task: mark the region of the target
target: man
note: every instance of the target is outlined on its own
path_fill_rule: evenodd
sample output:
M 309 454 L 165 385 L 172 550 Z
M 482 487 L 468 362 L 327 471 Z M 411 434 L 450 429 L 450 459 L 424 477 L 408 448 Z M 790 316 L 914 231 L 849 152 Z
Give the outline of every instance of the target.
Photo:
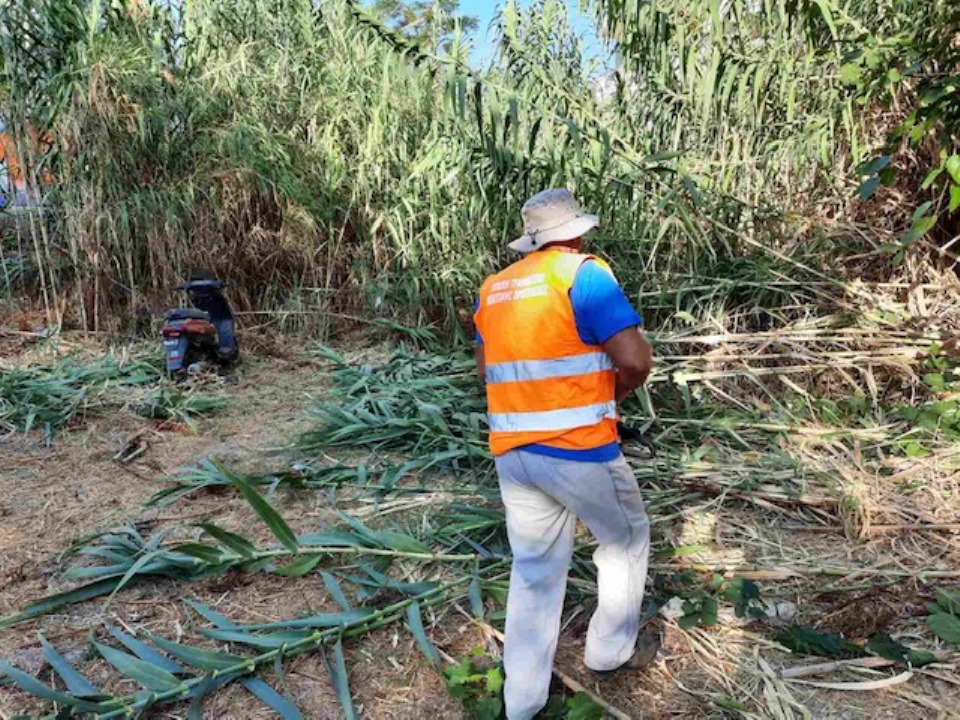
M 584 663 L 601 676 L 618 669 L 641 667 L 653 661 L 659 645 L 655 638 L 639 636 L 640 613 L 649 553 L 649 526 L 638 486 L 619 449 L 616 405 L 644 383 L 652 367 L 652 354 L 639 329 L 642 322 L 619 287 L 607 263 L 582 252 L 582 235 L 600 224 L 597 216 L 584 214 L 568 189 L 548 189 L 529 199 L 522 208 L 525 234 L 509 245 L 526 256 L 484 282 L 476 312 L 478 373 L 486 382 L 491 448 L 495 458 L 514 560 L 507 605 L 505 652 L 505 701 L 508 720 L 530 720 L 546 703 L 578 517 L 597 539 L 598 606 L 588 626 Z

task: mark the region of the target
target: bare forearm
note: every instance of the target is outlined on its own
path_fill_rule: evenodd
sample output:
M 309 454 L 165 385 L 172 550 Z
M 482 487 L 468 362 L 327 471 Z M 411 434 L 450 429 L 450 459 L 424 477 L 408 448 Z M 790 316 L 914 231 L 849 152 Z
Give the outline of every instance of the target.
M 622 402 L 635 390 L 645 383 L 653 367 L 652 349 L 643 337 L 642 333 L 636 327 L 622 332 L 610 339 L 604 346 L 605 350 L 611 355 L 617 368 L 617 375 L 615 395 L 617 402 Z

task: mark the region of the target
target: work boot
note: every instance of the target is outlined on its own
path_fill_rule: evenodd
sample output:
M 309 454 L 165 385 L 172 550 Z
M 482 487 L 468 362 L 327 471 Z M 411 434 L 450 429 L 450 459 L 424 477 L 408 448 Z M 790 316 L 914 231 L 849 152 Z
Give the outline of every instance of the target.
M 623 665 L 607 671 L 590 670 L 600 680 L 606 680 L 623 671 L 630 670 L 639 670 L 647 667 L 653 662 L 661 646 L 659 633 L 653 633 L 640 635 L 633 655 Z

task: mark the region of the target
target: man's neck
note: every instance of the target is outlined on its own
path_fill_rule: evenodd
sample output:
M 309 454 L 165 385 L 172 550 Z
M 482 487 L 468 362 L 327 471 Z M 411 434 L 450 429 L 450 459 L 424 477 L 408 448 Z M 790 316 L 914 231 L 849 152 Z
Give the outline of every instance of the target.
M 564 244 L 549 244 L 536 252 L 548 252 L 553 251 L 569 253 L 578 253 L 582 251 L 580 248 Z

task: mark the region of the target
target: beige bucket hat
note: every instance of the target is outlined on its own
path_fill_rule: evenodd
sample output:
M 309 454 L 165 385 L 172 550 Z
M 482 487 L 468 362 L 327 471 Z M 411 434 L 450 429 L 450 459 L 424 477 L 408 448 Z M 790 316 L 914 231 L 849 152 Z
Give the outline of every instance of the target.
M 578 238 L 590 230 L 599 226 L 599 218 L 595 215 L 584 213 L 576 199 L 570 191 L 564 188 L 554 188 L 542 191 L 526 201 L 522 208 L 521 213 L 524 223 L 525 234 L 508 244 L 510 248 L 522 253 L 527 253 L 537 250 L 550 243 Z

